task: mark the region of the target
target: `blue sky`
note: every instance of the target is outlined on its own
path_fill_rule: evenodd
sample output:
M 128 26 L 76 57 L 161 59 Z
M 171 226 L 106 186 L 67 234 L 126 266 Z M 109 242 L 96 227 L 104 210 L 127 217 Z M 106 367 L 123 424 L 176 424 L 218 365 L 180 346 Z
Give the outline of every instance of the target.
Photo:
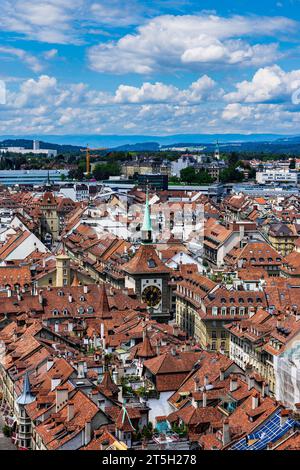
M 0 134 L 135 134 L 214 133 L 263 133 L 298 134 L 300 121 L 300 32 L 300 0 L 263 1 L 227 0 L 218 1 L 204 0 L 155 0 L 151 1 L 129 0 L 0 0 L 0 78 L 6 85 L 6 101 L 0 105 Z

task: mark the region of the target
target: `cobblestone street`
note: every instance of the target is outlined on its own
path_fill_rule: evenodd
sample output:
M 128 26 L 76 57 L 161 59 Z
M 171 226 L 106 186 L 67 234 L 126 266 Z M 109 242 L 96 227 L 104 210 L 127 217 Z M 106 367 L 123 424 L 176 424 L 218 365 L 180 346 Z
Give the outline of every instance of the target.
M 2 415 L 0 412 L 0 451 L 3 450 L 16 450 L 16 447 L 12 444 L 11 439 L 4 436 L 2 430 L 2 429 L 4 425 L 4 420 Z

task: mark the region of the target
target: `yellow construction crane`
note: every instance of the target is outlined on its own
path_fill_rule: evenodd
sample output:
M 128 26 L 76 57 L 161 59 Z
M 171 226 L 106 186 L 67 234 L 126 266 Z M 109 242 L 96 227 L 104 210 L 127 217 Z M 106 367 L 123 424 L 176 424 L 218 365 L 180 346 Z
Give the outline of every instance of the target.
M 89 176 L 90 176 L 91 171 L 91 167 L 90 163 L 91 157 L 90 151 L 101 150 L 106 150 L 108 149 L 103 147 L 101 148 L 89 148 L 89 146 L 87 143 L 87 147 L 84 149 L 80 149 L 81 152 L 86 152 L 86 175 Z M 99 155 L 92 155 L 95 159 L 95 157 L 99 157 Z

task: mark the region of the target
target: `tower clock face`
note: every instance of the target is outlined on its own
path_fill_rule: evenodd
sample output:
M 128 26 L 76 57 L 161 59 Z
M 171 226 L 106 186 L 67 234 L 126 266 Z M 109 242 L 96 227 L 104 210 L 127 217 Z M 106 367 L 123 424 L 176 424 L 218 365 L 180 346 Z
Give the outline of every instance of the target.
M 156 286 L 147 286 L 143 291 L 142 296 L 142 300 L 150 307 L 154 307 L 160 303 L 162 298 L 162 295 L 160 289 Z

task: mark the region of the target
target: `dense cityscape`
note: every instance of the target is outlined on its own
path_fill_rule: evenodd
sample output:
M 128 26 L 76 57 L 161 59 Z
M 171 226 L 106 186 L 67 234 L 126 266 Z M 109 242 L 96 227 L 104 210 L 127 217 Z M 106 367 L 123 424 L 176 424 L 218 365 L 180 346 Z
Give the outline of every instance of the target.
M 288 451 L 300 451 L 300 34 L 299 0 L 270 0 L 249 2 L 200 0 L 0 0 L 0 452 L 0 467 L 18 465 L 118 465 L 129 469 L 140 465 L 228 465 L 240 465 L 243 461 L 283 468 Z
M 1 414 L 3 437 L 8 448 L 40 450 L 232 450 L 297 449 L 300 445 L 300 378 L 299 373 L 300 303 L 300 199 L 297 190 L 300 159 L 295 157 L 273 160 L 241 160 L 231 153 L 223 158 L 217 143 L 213 155 L 180 151 L 169 162 L 154 153 L 150 155 L 135 154 L 133 159 L 120 162 L 121 174 L 100 182 L 92 178 L 92 166 L 89 147 L 85 149 L 84 181 L 71 181 L 65 170 L 18 170 L 17 183 L 8 178 L 14 170 L 5 172 L 0 193 L 1 223 L 0 270 Z M 232 158 L 243 183 L 222 183 L 218 175 L 232 164 Z M 212 178 L 205 185 L 183 181 L 202 171 Z

